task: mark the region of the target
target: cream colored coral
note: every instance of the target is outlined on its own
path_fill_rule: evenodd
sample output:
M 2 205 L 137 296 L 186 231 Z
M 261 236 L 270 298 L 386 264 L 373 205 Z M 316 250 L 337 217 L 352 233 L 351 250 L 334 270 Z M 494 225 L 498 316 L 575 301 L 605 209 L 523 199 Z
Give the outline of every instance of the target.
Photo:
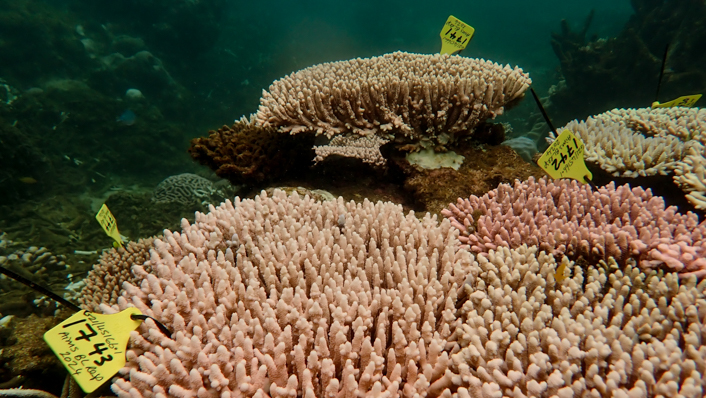
M 619 123 L 598 117 L 590 117 L 585 121 L 572 121 L 557 131 L 569 130 L 584 142 L 585 146 L 584 157 L 586 161 L 597 163 L 601 168 L 615 176 L 633 177 L 669 174 L 684 155 L 684 143 L 674 136 L 656 136 L 646 137 Z M 552 139 L 557 136 L 550 133 Z
M 144 313 L 158 319 L 174 331 L 173 340 L 161 335 L 148 319 L 131 337 L 127 366 L 111 387 L 119 397 L 239 397 L 275 397 L 452 396 L 470 396 L 450 363 L 457 323 L 457 293 L 470 271 L 473 256 L 459 245 L 456 231 L 447 220 L 439 225 L 430 215 L 419 221 L 412 212 L 405 215 L 400 206 L 389 203 L 320 202 L 276 190 L 272 197 L 262 194 L 253 200 L 227 202 L 205 214 L 197 214 L 193 226 L 184 220 L 182 233 L 166 231 L 163 239 L 156 240 L 151 261 L 154 273 L 148 273 L 138 266 L 132 269 L 142 280 L 125 286 L 125 292 L 112 311 L 134 305 Z
M 621 270 L 613 260 L 598 266 L 576 264 L 565 259 L 564 280 L 557 282 L 555 275 L 558 266 L 553 257 L 523 245 L 517 249 L 503 248 L 478 257 L 478 267 L 473 268 L 463 293 L 468 299 L 461 310 L 466 320 L 457 336 L 462 349 L 451 358 L 459 368 L 463 380 L 475 387 L 476 397 L 701 397 L 706 387 L 706 347 L 703 343 L 706 338 L 706 280 L 696 285 L 696 277 L 680 280 L 673 272 L 662 276 L 654 272 L 645 274 L 632 264 Z
M 330 138 L 338 134 L 353 134 L 361 136 L 378 135 L 386 139 L 394 137 L 414 144 L 425 142 L 435 145 L 443 145 L 454 140 L 458 135 L 470 134 L 478 123 L 502 113 L 504 105 L 522 96 L 532 81 L 520 68 L 500 65 L 487 60 L 437 54 L 431 55 L 396 52 L 381 56 L 320 64 L 299 71 L 276 81 L 263 93 L 255 121 L 257 125 L 278 127 L 280 131 L 293 134 L 308 131 L 324 134 Z
M 706 140 L 706 110 L 698 108 L 679 108 L 667 108 L 615 109 L 589 118 L 585 121 L 572 121 L 557 131 L 568 129 L 581 138 L 585 145 L 585 160 L 597 163 L 601 168 L 616 176 L 634 177 L 660 174 L 665 175 L 671 173 L 686 154 L 685 143 L 692 140 Z M 550 132 L 550 143 L 555 138 L 555 134 Z
M 599 119 L 612 121 L 629 128 L 633 131 L 641 133 L 647 136 L 659 136 L 663 137 L 674 136 L 683 141 L 696 140 L 702 141 L 706 140 L 706 109 L 698 108 L 675 107 L 667 108 L 614 109 L 596 116 Z
M 364 162 L 376 166 L 382 166 L 386 164 L 386 160 L 382 155 L 380 151 L 380 147 L 389 141 L 377 136 L 366 136 L 362 137 L 337 135 L 326 145 L 314 146 L 314 150 L 317 155 L 314 160 L 317 163 L 332 155 L 336 155 L 360 159 Z
M 674 174 L 674 180 L 687 194 L 687 199 L 697 208 L 706 210 L 706 181 L 704 177 L 703 166 L 706 162 L 701 144 L 706 144 L 706 109 L 696 108 L 675 107 L 667 108 L 615 109 L 589 118 L 585 121 L 572 121 L 557 131 L 568 129 L 578 136 L 585 144 L 585 159 L 596 164 L 614 176 L 632 177 Z M 548 141 L 552 142 L 556 136 L 554 132 L 550 132 Z
M 706 210 L 706 147 L 700 143 L 694 143 L 686 150 L 686 155 L 680 163 L 676 166 L 674 180 L 687 193 L 686 197 L 697 209 Z

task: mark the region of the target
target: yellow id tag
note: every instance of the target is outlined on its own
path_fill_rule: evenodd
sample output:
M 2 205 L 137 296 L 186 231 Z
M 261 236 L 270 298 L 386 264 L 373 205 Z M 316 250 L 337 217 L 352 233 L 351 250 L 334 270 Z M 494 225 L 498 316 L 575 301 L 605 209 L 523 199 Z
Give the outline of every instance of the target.
M 465 49 L 467 45 L 470 41 L 474 33 L 474 28 L 468 25 L 451 15 L 449 16 L 440 33 L 442 45 L 440 54 L 451 54 Z
M 102 227 L 107 235 L 110 237 L 122 247 L 123 246 L 123 242 L 117 227 L 117 223 L 115 218 L 104 203 L 96 215 L 96 219 Z
M 130 319 L 132 314 L 142 314 L 137 308 L 128 308 L 116 314 L 108 315 L 82 311 L 76 313 L 44 334 L 44 339 L 85 393 L 92 393 L 119 371 L 126 363 L 125 353 L 130 333 L 140 325 L 143 321 Z
M 585 165 L 584 158 L 584 143 L 568 130 L 564 130 L 549 147 L 538 160 L 538 165 L 550 175 L 553 179 L 571 178 L 586 184 L 586 176 L 590 181 L 592 178 L 592 174 Z
M 659 108 L 682 107 L 691 107 L 701 98 L 702 94 L 697 94 L 695 95 L 683 96 L 671 101 L 661 104 L 658 102 L 654 102 L 651 107 L 653 108 Z

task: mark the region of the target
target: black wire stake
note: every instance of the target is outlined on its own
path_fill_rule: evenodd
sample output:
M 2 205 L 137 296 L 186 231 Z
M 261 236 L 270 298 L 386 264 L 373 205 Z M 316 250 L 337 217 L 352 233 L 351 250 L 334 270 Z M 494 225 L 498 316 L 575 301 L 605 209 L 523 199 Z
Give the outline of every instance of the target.
M 555 128 L 544 108 L 540 100 L 535 91 L 531 86 L 530 88 L 531 92 L 538 107 L 543 117 L 550 128 L 552 132 L 554 132 L 558 137 L 558 133 Z
M 552 132 L 554 132 L 558 138 L 559 133 L 558 132 L 551 121 L 547 113 L 534 89 L 530 86 L 530 90 L 537 105 L 543 117 L 550 128 Z M 596 191 L 598 191 L 598 188 L 591 180 L 588 175 L 585 175 L 584 178 L 590 186 Z
M 655 102 L 658 102 L 659 98 L 660 91 L 663 78 L 666 62 L 668 55 L 669 47 L 669 43 L 666 44 L 664 52 L 661 65 L 657 88 L 655 96 Z
M 584 178 L 587 182 L 590 187 L 597 192 L 598 192 L 598 188 L 592 181 L 587 174 L 586 176 L 585 174 Z
M 29 280 L 18 274 L 4 267 L 0 266 L 0 273 L 1 273 L 25 285 L 32 289 L 45 295 L 62 305 L 77 312 L 82 310 L 80 307 L 58 295 L 54 293 L 48 289 Z
M 46 288 L 4 267 L 0 266 L 0 273 L 5 275 L 52 299 L 58 303 L 76 312 L 84 311 L 78 306 Z M 134 320 L 138 319 L 143 321 L 149 318 L 153 320 L 160 331 L 171 339 L 172 333 L 166 326 L 152 317 L 140 314 L 133 314 L 130 318 Z

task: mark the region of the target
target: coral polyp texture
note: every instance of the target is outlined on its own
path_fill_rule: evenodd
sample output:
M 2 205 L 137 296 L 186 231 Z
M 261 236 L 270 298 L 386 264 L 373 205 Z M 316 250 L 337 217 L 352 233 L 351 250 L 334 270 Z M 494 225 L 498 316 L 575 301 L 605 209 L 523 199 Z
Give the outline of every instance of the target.
M 364 162 L 376 166 L 381 166 L 386 164 L 386 160 L 380 152 L 380 147 L 384 144 L 388 142 L 388 140 L 375 136 L 364 136 L 360 137 L 339 135 L 331 139 L 327 145 L 314 146 L 314 150 L 317 156 L 313 160 L 318 163 L 331 155 L 336 155 L 360 159 Z
M 686 197 L 697 209 L 706 210 L 706 147 L 701 142 L 694 143 L 686 150 L 686 154 L 682 160 L 676 166 L 674 172 L 674 181 L 687 193 Z M 706 143 L 706 134 L 702 141 Z
M 149 318 L 132 334 L 125 365 L 111 387 L 119 397 L 452 397 L 469 398 L 514 397 L 615 397 L 700 396 L 704 389 L 706 321 L 705 282 L 652 270 L 641 271 L 630 258 L 622 267 L 613 258 L 593 264 L 578 264 L 525 245 L 514 248 L 501 247 L 476 257 L 464 248 L 449 221 L 427 216 L 420 220 L 393 203 L 318 201 L 276 190 L 271 197 L 263 193 L 251 200 L 228 201 L 206 214 L 198 213 L 193 224 L 183 221 L 182 232 L 165 231 L 164 237 L 153 241 L 150 261 L 130 267 L 134 278 L 126 278 L 117 304 L 100 306 L 108 314 L 133 306 L 164 323 L 174 332 L 170 338 L 160 333 Z
M 612 183 L 595 191 L 589 186 L 566 180 L 548 181 L 544 178 L 537 181 L 532 178 L 525 182 L 516 181 L 514 187 L 504 183 L 481 197 L 473 196 L 464 200 L 460 199 L 442 212 L 461 233 L 460 240 L 477 252 L 485 252 L 502 247 L 518 247 L 523 244 L 535 245 L 556 255 L 565 254 L 574 258 L 584 256 L 591 260 L 615 258 L 622 263 L 629 258 L 634 258 L 643 269 L 653 269 L 663 266 L 684 276 L 695 275 L 701 278 L 706 276 L 706 221 L 699 223 L 698 216 L 691 212 L 680 214 L 674 206 L 666 207 L 663 199 L 642 188 L 632 188 L 627 184 L 616 188 Z
M 6 249 L 21 246 L 9 240 L 0 239 L 0 267 L 7 268 L 24 277 L 42 284 L 46 286 L 50 285 L 59 288 L 64 288 L 67 282 L 66 274 L 69 267 L 66 263 L 66 257 L 63 255 L 55 255 L 49 251 L 46 247 L 41 247 L 33 246 L 28 248 L 18 249 L 6 255 Z M 10 293 L 15 294 L 19 291 L 24 291 L 21 284 L 3 274 L 0 278 L 0 293 Z M 1 233 L 0 238 L 4 238 L 5 234 Z
M 100 304 L 115 304 L 122 293 L 122 286 L 123 282 L 129 281 L 134 283 L 137 279 L 132 272 L 132 267 L 139 265 L 147 272 L 151 272 L 151 267 L 148 261 L 150 257 L 150 250 L 153 246 L 154 238 L 147 238 L 126 243 L 124 247 L 110 249 L 102 254 L 99 261 L 83 280 L 85 285 L 77 299 L 82 308 L 92 311 L 100 311 Z
M 374 135 L 404 145 L 408 145 L 448 149 L 459 137 L 471 135 L 478 124 L 503 112 L 505 105 L 522 97 L 531 83 L 527 74 L 517 67 L 504 66 L 486 60 L 436 54 L 432 55 L 396 52 L 375 57 L 319 64 L 299 71 L 276 81 L 263 93 L 255 120 L 256 126 L 277 128 L 281 132 L 291 133 L 312 132 L 332 138 L 337 135 L 369 136 Z
M 565 256 L 558 265 L 553 256 L 522 245 L 517 249 L 499 248 L 477 258 L 463 296 L 467 298 L 460 311 L 465 318 L 456 338 L 462 349 L 451 357 L 453 362 L 469 370 L 472 397 L 701 397 L 706 387 L 706 347 L 702 344 L 706 336 L 706 280 L 697 285 L 697 278 L 680 279 L 673 273 L 644 272 L 633 264 L 619 266 L 612 258 L 586 267 L 569 261 Z M 555 278 L 557 272 L 564 272 L 563 279 Z
M 630 177 L 664 175 L 674 175 L 674 180 L 687 194 L 687 198 L 697 209 L 706 209 L 706 184 L 704 180 L 704 166 L 706 162 L 703 146 L 706 142 L 706 109 L 677 107 L 667 108 L 615 109 L 589 118 L 585 121 L 572 121 L 558 131 L 569 129 L 585 143 L 585 159 L 596 164 L 614 176 Z M 556 135 L 550 131 L 550 143 Z
M 341 396 L 416 395 L 438 396 L 458 391 L 464 385 L 450 359 L 457 325 L 457 293 L 470 271 L 473 255 L 462 249 L 456 232 L 446 220 L 440 225 L 430 216 L 420 220 L 393 203 L 318 202 L 276 190 L 272 197 L 262 194 L 253 200 L 228 201 L 206 214 L 197 214 L 193 226 L 184 221 L 182 233 L 165 231 L 165 238 L 154 240 L 150 274 L 139 265 L 131 268 L 141 281 L 123 284 L 125 291 L 112 311 L 132 306 L 159 320 L 174 331 L 173 340 L 145 325 L 133 333 L 122 378 L 113 383 L 113 391 L 120 397 L 150 396 L 205 397 L 242 396 Z

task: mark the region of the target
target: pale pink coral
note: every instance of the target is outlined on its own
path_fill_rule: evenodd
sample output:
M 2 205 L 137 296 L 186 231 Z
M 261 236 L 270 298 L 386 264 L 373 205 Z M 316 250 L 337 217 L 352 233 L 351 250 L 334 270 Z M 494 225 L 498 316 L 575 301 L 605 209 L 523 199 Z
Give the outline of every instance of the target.
M 420 220 L 393 203 L 345 202 L 341 198 L 323 203 L 275 190 L 273 195 L 225 203 L 197 216 L 193 224 L 183 221 L 181 232 L 165 231 L 164 237 L 153 241 L 150 260 L 143 265 L 135 264 L 134 256 L 119 256 L 108 260 L 134 263 L 117 305 L 100 307 L 107 313 L 133 306 L 165 323 L 173 332 L 171 339 L 159 332 L 151 319 L 131 334 L 126 365 L 110 387 L 121 398 L 331 397 L 344 398 L 376 397 L 523 398 L 702 396 L 706 382 L 706 326 L 706 281 L 638 270 L 631 259 L 619 266 L 613 259 L 597 264 L 576 264 L 564 257 L 560 261 L 535 247 L 503 248 L 475 257 L 458 241 L 458 232 L 447 219 L 439 223 L 428 214 Z M 109 272 L 124 269 L 123 265 L 105 269 Z M 558 268 L 566 277 L 557 281 Z
M 616 188 L 612 183 L 593 192 L 589 186 L 568 180 L 548 181 L 544 179 L 536 181 L 532 178 L 525 182 L 516 181 L 515 186 L 502 184 L 482 197 L 473 196 L 465 200 L 460 199 L 442 212 L 461 233 L 460 239 L 477 252 L 485 252 L 503 246 L 515 248 L 523 244 L 536 245 L 555 254 L 565 254 L 572 257 L 585 256 L 594 259 L 606 259 L 611 256 L 623 261 L 629 258 L 637 259 L 642 268 L 656 268 L 663 265 L 683 276 L 689 275 L 706 276 L 706 222 L 700 223 L 695 213 L 679 214 L 675 206 L 665 207 L 664 200 L 641 188 L 630 188 L 627 184 Z
M 184 220 L 181 233 L 166 231 L 163 238 L 154 241 L 149 274 L 142 265 L 131 268 L 138 279 L 123 284 L 124 291 L 116 306 L 103 309 L 109 313 L 132 305 L 173 329 L 173 340 L 156 331 L 150 319 L 132 335 L 126 366 L 111 387 L 120 398 L 156 397 L 288 397 L 439 396 L 463 396 L 460 370 L 449 358 L 460 347 L 452 340 L 463 319 L 457 317 L 457 295 L 471 270 L 473 258 L 457 239 L 457 232 L 446 219 L 440 225 L 430 215 L 420 220 L 393 203 L 345 202 L 341 199 L 322 203 L 276 190 L 271 198 L 264 193 L 252 200 L 228 201 L 206 214 L 198 214 L 193 225 Z

